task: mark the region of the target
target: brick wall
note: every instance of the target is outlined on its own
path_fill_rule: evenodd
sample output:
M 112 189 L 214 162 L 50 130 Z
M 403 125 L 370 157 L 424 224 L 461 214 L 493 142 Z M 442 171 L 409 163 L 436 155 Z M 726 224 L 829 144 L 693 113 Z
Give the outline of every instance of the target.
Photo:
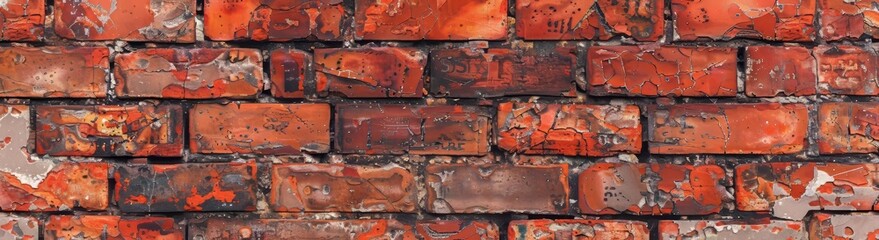
M 706 239 L 879 239 L 879 147 L 879 44 L 879 0 L 207 0 L 0 0 L 0 239 Z

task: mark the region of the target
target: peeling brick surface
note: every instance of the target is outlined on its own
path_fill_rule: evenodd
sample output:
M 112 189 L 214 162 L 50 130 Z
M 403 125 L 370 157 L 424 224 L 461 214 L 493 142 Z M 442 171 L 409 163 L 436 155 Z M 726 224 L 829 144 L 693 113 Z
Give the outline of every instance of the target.
M 212 40 L 218 41 L 241 40 L 249 39 L 259 41 L 284 41 L 314 37 L 321 40 L 338 40 L 341 36 L 341 29 L 342 19 L 345 14 L 341 0 L 245 0 L 239 1 L 217 0 L 206 0 L 204 10 L 205 35 Z
M 789 96 L 804 96 L 815 95 L 817 90 L 816 61 L 808 48 L 800 47 L 750 46 L 746 48 L 745 88 L 747 96 L 760 97 Z
M 354 239 L 358 240 L 375 239 L 402 240 L 416 240 L 412 227 L 398 221 L 381 219 L 377 220 L 305 220 L 283 219 L 252 219 L 242 220 L 215 218 L 211 218 L 199 223 L 190 224 L 189 231 L 189 236 L 198 239 L 331 239 Z
M 35 48 L 14 47 L 0 49 L 0 97 L 27 97 L 38 98 L 59 97 L 82 98 L 102 98 L 107 96 L 107 81 L 110 68 L 108 48 L 91 48 L 51 47 Z
M 126 1 L 98 0 L 57 0 L 55 4 L 54 29 L 56 34 L 64 38 L 86 41 L 107 40 L 119 40 L 141 42 L 167 42 L 190 43 L 195 42 L 195 30 L 196 0 L 136 0 Z
M 416 40 L 494 40 L 504 38 L 507 34 L 507 16 L 508 0 L 482 0 L 478 1 L 464 0 L 356 0 L 354 22 L 356 38 L 360 40 L 401 40 L 405 41 Z
M 43 22 L 46 17 L 45 7 L 46 3 L 44 0 L 8 0 L 3 2 L 2 7 L 0 7 L 0 40 L 9 41 L 36 41 L 43 38 L 44 30 Z
M 51 216 L 45 226 L 45 239 L 49 240 L 62 239 L 164 239 L 171 240 L 180 239 L 184 239 L 184 233 L 182 229 L 172 218 L 158 217 L 130 217 L 108 216 L 86 215 L 79 216 L 63 215 Z
M 499 229 L 494 223 L 483 221 L 440 220 L 434 221 L 420 221 L 416 224 L 415 228 L 420 239 L 431 240 L 454 239 L 482 239 L 484 240 L 499 239 Z
M 671 6 L 674 22 L 675 36 L 676 40 L 697 40 L 701 39 L 726 40 L 738 37 L 747 38 L 783 41 L 811 41 L 815 35 L 815 28 L 813 24 L 816 13 L 816 0 L 799 0 L 795 1 L 783 0 L 721 0 L 711 1 L 671 0 Z
M 876 144 L 874 138 L 879 137 L 879 132 L 874 132 L 874 126 L 879 120 L 879 104 L 875 103 L 847 103 L 839 102 L 837 103 L 824 103 L 819 106 L 818 115 L 818 146 L 820 153 L 825 154 L 862 153 L 868 153 L 877 152 L 879 148 Z
M 819 46 L 814 49 L 814 54 L 818 63 L 818 90 L 820 94 L 859 95 L 879 95 L 879 76 L 877 76 L 877 67 L 879 67 L 879 61 L 873 49 L 865 49 L 860 47 L 847 45 L 840 45 L 836 46 Z
M 39 223 L 37 219 L 32 217 L 3 216 L 0 216 L 0 238 L 8 239 L 35 240 L 40 238 Z
M 829 41 L 833 40 L 854 39 L 860 38 L 863 36 L 874 38 L 879 37 L 879 10 L 875 9 L 876 0 L 820 0 L 821 12 L 820 25 L 822 38 Z
M 523 240 L 552 240 L 575 239 L 619 239 L 642 240 L 650 239 L 650 230 L 645 222 L 617 220 L 569 220 L 571 219 L 557 220 L 542 219 L 538 220 L 519 220 L 510 222 L 508 239 Z
M 314 60 L 316 75 L 317 87 L 321 95 L 326 95 L 330 93 L 339 94 L 352 98 L 415 98 L 422 97 L 424 82 L 422 77 L 428 59 L 425 53 L 417 49 L 409 48 L 376 47 L 374 48 L 344 49 L 316 49 Z
M 658 223 L 660 239 L 671 240 L 696 239 L 776 239 L 795 240 L 806 239 L 805 223 L 794 221 L 787 221 L 762 219 L 748 221 L 734 220 L 663 220 Z
M 310 76 L 312 69 L 312 56 L 308 53 L 304 51 L 294 49 L 276 50 L 271 52 L 270 59 L 271 95 L 280 98 L 304 98 L 306 94 L 313 95 L 316 93 L 316 84 Z M 307 86 L 310 89 L 306 90 Z
M 105 210 L 108 206 L 108 163 L 63 163 L 52 166 L 40 181 L 33 184 L 23 182 L 13 173 L 2 171 L 0 175 L 3 179 L 0 183 L 0 210 L 5 211 L 60 211 L 77 209 L 94 210 Z
M 615 36 L 622 36 L 631 37 L 640 41 L 656 41 L 662 36 L 664 27 L 663 14 L 665 7 L 665 1 L 655 0 L 625 0 L 621 1 L 605 0 L 574 1 L 570 0 L 523 0 L 516 2 L 516 33 L 522 38 L 532 40 L 571 40 L 584 39 L 607 40 Z
M 879 237 L 879 215 L 849 215 L 841 214 L 815 213 L 809 224 L 809 239 L 830 239 L 834 240 L 855 239 L 878 239 Z

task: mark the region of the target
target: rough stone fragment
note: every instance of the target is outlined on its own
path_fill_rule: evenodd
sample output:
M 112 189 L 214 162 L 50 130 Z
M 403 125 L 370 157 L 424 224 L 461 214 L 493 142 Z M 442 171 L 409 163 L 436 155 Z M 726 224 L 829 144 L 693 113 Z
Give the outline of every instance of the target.
M 272 51 L 270 58 L 270 66 L 271 92 L 274 97 L 283 98 L 303 98 L 308 94 L 315 94 L 316 88 L 312 72 L 312 56 L 308 53 L 304 51 L 293 49 L 279 49 Z
M 665 2 L 660 0 L 626 0 L 622 1 L 610 0 L 589 0 L 585 1 L 569 0 L 516 0 L 516 31 L 518 36 L 530 40 L 580 40 L 584 39 L 599 40 L 608 40 L 615 36 L 631 37 L 639 41 L 658 41 L 663 34 Z
M 6 0 L 1 2 L 0 7 L 0 41 L 37 41 L 43 38 L 45 13 L 45 0 Z
M 474 221 L 452 220 L 433 220 L 429 221 L 419 221 L 415 226 L 419 238 L 426 240 L 439 240 L 462 239 L 496 240 L 500 239 L 498 226 L 491 222 L 472 220 Z
M 879 95 L 879 62 L 875 53 L 870 50 L 855 46 L 847 45 L 839 45 L 833 46 L 821 45 L 814 48 L 814 54 L 817 60 L 818 66 L 818 93 L 823 94 L 858 95 Z
M 508 0 L 483 0 L 479 1 L 463 0 L 356 0 L 354 23 L 355 29 L 355 38 L 359 40 L 387 40 L 391 41 L 412 40 L 497 40 L 505 38 L 507 34 L 507 16 Z
M 114 40 L 148 42 L 165 42 L 188 43 L 195 42 L 195 30 L 196 0 L 131 0 L 127 1 L 105 0 L 56 0 L 54 10 L 54 29 L 56 34 L 64 38 L 87 41 L 92 40 Z
M 509 223 L 508 239 L 519 240 L 554 240 L 577 239 L 615 239 L 638 240 L 646 240 L 650 239 L 650 232 L 646 222 L 619 220 L 592 220 L 570 219 L 551 220 L 547 219 L 542 219 L 538 220 L 516 220 Z
M 147 239 L 180 240 L 184 239 L 184 232 L 172 218 L 160 217 L 131 217 L 109 216 L 85 215 L 76 216 L 66 215 L 60 216 L 51 216 L 45 227 L 45 231 L 44 238 L 48 240 L 75 239 L 117 239 L 121 240 L 136 239 Z
M 509 212 L 555 214 L 565 214 L 569 209 L 568 164 L 535 166 L 492 165 L 444 164 L 427 166 L 425 172 L 425 186 L 427 193 L 425 205 L 428 212 L 445 214 L 454 213 L 502 213 Z
M 658 47 L 644 46 L 598 46 L 589 48 L 587 56 L 587 77 L 589 94 L 600 96 L 612 95 L 633 96 L 663 96 L 712 97 L 735 96 L 737 91 L 737 52 L 735 48 L 713 47 L 687 47 L 665 46 Z
M 816 94 L 817 77 L 816 72 L 816 61 L 809 49 L 802 47 L 751 46 L 750 46 L 746 48 L 745 92 L 748 96 L 757 97 L 794 96 L 806 96 Z
M 824 154 L 865 153 L 874 153 L 879 151 L 876 140 L 879 136 L 879 127 L 875 126 L 879 123 L 879 103 L 871 102 L 860 102 L 856 103 L 848 102 L 834 102 L 832 103 L 823 103 L 819 105 L 818 118 L 818 138 L 817 140 L 819 153 Z
M 153 164 L 127 164 L 117 166 L 114 174 L 116 181 L 114 199 L 120 210 L 124 212 L 167 212 L 200 211 L 208 212 L 217 211 L 252 211 L 256 209 L 257 167 L 252 161 L 244 163 L 200 163 L 167 165 Z
M 39 106 L 35 109 L 37 113 L 36 130 L 36 153 L 56 156 L 154 156 L 173 157 L 182 155 L 183 141 L 183 111 L 179 105 L 130 105 L 118 106 L 104 105 L 80 106 Z
M 312 36 L 321 40 L 339 40 L 342 35 L 341 29 L 342 21 L 345 11 L 341 0 L 239 0 L 235 1 L 223 0 L 206 0 L 204 8 L 205 36 L 215 41 L 243 40 L 270 41 L 285 41 L 308 38 Z
M 816 239 L 846 240 L 851 239 L 879 239 L 879 215 L 869 215 L 867 214 L 857 215 L 835 214 L 823 213 L 815 213 L 809 223 L 809 239 Z
M 875 0 L 820 0 L 821 17 L 820 18 L 820 32 L 823 39 L 827 41 L 849 39 L 857 39 L 863 36 L 870 38 L 879 38 L 879 10 L 875 7 L 878 2 Z
M 747 38 L 777 41 L 813 41 L 815 34 L 814 22 L 816 11 L 816 0 L 715 0 L 711 1 L 671 0 L 671 6 L 674 22 L 675 40 L 684 40 L 688 41 L 704 39 L 721 40 L 727 40 L 735 38 Z
M 385 104 L 378 105 L 360 104 L 342 104 L 335 106 L 335 145 L 338 153 L 375 154 L 402 154 L 431 155 L 486 155 L 490 150 L 488 136 L 491 131 L 490 122 L 490 114 L 478 107 L 454 105 L 439 105 L 433 106 Z
M 633 105 L 621 106 L 599 105 L 563 104 L 550 104 L 507 102 L 499 104 L 497 123 L 497 145 L 502 149 L 512 153 L 536 154 L 540 155 L 553 154 L 558 154 L 570 156 L 609 156 L 621 153 L 640 153 L 642 143 L 642 128 L 640 124 L 640 111 L 638 107 Z
M 39 181 L 32 185 L 22 181 L 11 173 L 0 171 L 0 210 L 5 211 L 64 211 L 79 208 L 87 210 L 105 210 L 108 205 L 108 163 L 71 163 L 56 163 L 51 170 Z
M 0 239 L 21 240 L 34 240 L 39 239 L 40 234 L 39 227 L 39 223 L 37 219 L 33 217 L 4 216 L 3 216 L 0 216 Z
M 197 104 L 190 111 L 190 120 L 189 131 L 191 151 L 197 153 L 221 154 L 236 153 L 276 154 L 325 153 L 329 151 L 330 145 L 330 136 L 329 131 L 331 114 L 329 105 L 321 103 L 291 104 L 259 103 L 245 103 L 241 104 Z
M 185 49 L 160 48 L 138 50 L 131 53 L 118 54 L 115 58 L 114 76 L 117 83 L 115 89 L 117 95 L 121 98 L 159 98 L 192 99 L 228 98 L 236 99 L 247 98 L 255 98 L 263 88 L 262 59 L 259 50 L 235 48 L 223 49 L 211 49 L 207 48 Z
M 420 98 L 423 94 L 423 73 L 428 60 L 426 54 L 414 48 L 378 47 L 369 47 L 367 48 L 345 49 L 316 49 L 314 56 L 317 86 L 319 92 L 322 96 L 332 92 L 351 98 Z
M 636 215 L 705 215 L 719 213 L 727 199 L 731 198 L 724 185 L 729 181 L 724 170 L 716 165 L 698 165 L 615 163 L 596 163 L 579 174 L 579 201 L 580 213 L 589 214 L 609 215 L 622 213 Z
M 796 221 L 786 221 L 762 219 L 748 221 L 734 220 L 663 220 L 659 221 L 659 239 L 670 240 L 681 240 L 685 239 L 700 240 L 711 239 L 724 240 L 747 239 L 774 239 L 797 240 L 807 240 L 804 223 Z
M 573 69 L 576 63 L 576 57 L 571 48 L 561 48 L 554 52 L 541 54 L 534 51 L 492 48 L 486 51 L 470 48 L 436 50 L 431 52 L 431 80 L 430 88 L 432 93 L 437 96 L 460 98 L 472 98 L 495 97 L 522 95 L 534 95 L 576 97 Z
M 244 219 L 210 218 L 202 222 L 189 224 L 189 237 L 196 239 L 326 239 L 353 239 L 360 240 L 375 239 L 398 240 L 414 240 L 415 236 L 411 227 L 395 220 L 389 219 L 361 220 L 304 220 L 282 219 Z
M 653 106 L 648 110 L 649 128 L 648 133 L 650 152 L 657 154 L 787 154 L 800 152 L 804 149 L 809 120 L 807 107 L 801 104 L 756 103 L 754 104 L 685 104 L 662 107 Z
M 72 98 L 102 98 L 107 96 L 107 76 L 110 68 L 108 48 L 100 48 L 84 47 L 80 48 L 68 47 L 44 47 L 40 48 L 20 47 L 0 48 L 0 97 L 22 97 L 45 98 L 55 97 Z

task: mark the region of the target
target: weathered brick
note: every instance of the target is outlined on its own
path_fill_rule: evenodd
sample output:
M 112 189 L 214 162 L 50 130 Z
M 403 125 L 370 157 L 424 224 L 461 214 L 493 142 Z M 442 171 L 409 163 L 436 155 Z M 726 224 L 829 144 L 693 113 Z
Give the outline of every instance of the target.
M 876 145 L 875 138 L 879 138 L 879 128 L 874 127 L 879 121 L 879 103 L 869 102 L 860 102 L 856 103 L 846 102 L 835 102 L 833 103 L 823 103 L 819 105 L 818 118 L 818 138 L 817 140 L 819 152 L 823 154 L 864 153 L 873 153 L 879 151 L 879 146 Z
M 2 7 L 0 7 L 0 40 L 5 41 L 36 41 L 43 38 L 45 13 L 45 0 L 8 0 L 3 2 Z
M 119 2 L 108 0 L 59 0 L 55 2 L 54 30 L 56 34 L 64 38 L 87 41 L 94 40 L 112 40 L 189 43 L 195 42 L 195 30 L 196 0 L 134 0 Z
M 312 36 L 321 40 L 339 40 L 342 34 L 341 29 L 342 19 L 346 12 L 341 1 L 335 0 L 241 0 L 237 1 L 215 0 L 206 0 L 204 7 L 205 36 L 215 41 L 243 40 L 272 41 L 286 41 L 307 38 Z
M 579 176 L 579 205 L 580 213 L 606 215 L 623 213 L 637 215 L 706 215 L 720 212 L 727 199 L 731 197 L 724 185 L 728 180 L 724 170 L 716 165 L 698 165 L 614 163 L 597 163 L 584 170 Z
M 661 220 L 658 225 L 659 231 L 659 239 L 671 240 L 696 239 L 778 239 L 797 240 L 806 239 L 805 225 L 801 222 L 795 221 L 784 221 L 764 219 L 748 220 L 749 221 L 735 220 Z
M 816 61 L 809 49 L 802 47 L 751 46 L 750 46 L 746 50 L 745 92 L 748 96 L 757 97 L 794 96 L 804 96 L 816 94 L 817 79 L 816 72 Z
M 827 239 L 836 240 L 859 239 L 879 239 L 879 215 L 870 215 L 866 214 L 860 215 L 830 214 L 828 213 L 815 213 L 809 223 L 809 239 Z
M 235 163 L 175 164 L 171 165 L 149 164 L 126 164 L 117 166 L 114 174 L 116 181 L 114 199 L 121 212 L 153 212 L 212 211 L 253 211 L 256 207 L 256 194 L 257 182 L 256 177 L 257 165 L 251 161 L 244 163 Z
M 658 47 L 640 46 L 597 46 L 589 48 L 587 56 L 587 72 L 588 90 L 591 95 L 656 96 L 720 97 L 725 96 L 735 96 L 737 91 L 737 82 L 736 49 L 720 47 L 687 47 L 665 46 Z
M 802 104 L 755 103 L 757 104 L 685 104 L 662 107 L 651 106 L 648 115 L 650 127 L 648 131 L 650 152 L 657 154 L 785 154 L 801 152 L 804 148 L 808 127 L 808 111 L 806 106 Z
M 581 39 L 608 40 L 615 36 L 631 37 L 639 41 L 656 41 L 663 35 L 664 27 L 663 12 L 665 8 L 664 1 L 655 0 L 637 1 L 630 0 L 624 1 L 600 0 L 579 1 L 567 0 L 522 0 L 516 2 L 516 31 L 518 36 L 530 40 L 577 40 Z
M 308 94 L 315 94 L 316 88 L 316 83 L 310 73 L 313 71 L 312 66 L 312 56 L 308 53 L 304 51 L 293 49 L 280 49 L 272 51 L 270 58 L 270 65 L 271 93 L 274 97 L 283 98 L 303 98 Z
M 272 166 L 272 185 L 269 200 L 271 207 L 276 211 L 305 212 L 415 212 L 417 202 L 414 176 L 406 169 L 398 166 L 374 167 L 347 165 L 309 164 L 278 164 Z
M 328 152 L 330 147 L 330 105 L 321 103 L 292 104 L 258 103 L 244 103 L 240 104 L 197 104 L 190 111 L 189 139 L 191 151 L 197 153 L 221 154 L 230 153 L 277 154 L 324 153 Z
M 813 41 L 815 34 L 814 22 L 816 11 L 816 0 L 788 1 L 764 0 L 719 0 L 709 1 L 671 0 L 671 6 L 674 22 L 675 40 L 698 40 L 702 39 L 725 40 L 736 38 L 747 38 L 780 41 Z
M 650 239 L 650 231 L 646 223 L 636 221 L 614 220 L 593 220 L 565 219 L 557 220 L 542 219 L 538 220 L 517 220 L 509 223 L 508 239 L 521 240 L 553 240 L 576 239 L 616 239 L 639 240 L 646 240 Z
M 549 53 L 541 53 L 531 50 L 522 50 L 491 48 L 485 51 L 469 48 L 435 50 L 431 52 L 431 75 L 430 88 L 433 95 L 458 98 L 473 98 L 498 97 L 520 95 L 535 95 L 571 97 L 576 96 L 573 73 L 576 57 L 571 48 L 561 48 Z
M 263 77 L 261 56 L 259 50 L 238 48 L 226 49 L 210 49 L 206 48 L 188 49 L 179 49 L 161 48 L 140 50 L 130 53 L 119 54 L 115 56 L 114 76 L 117 83 L 115 89 L 117 95 L 121 98 L 164 98 L 187 99 L 230 98 L 236 99 L 245 98 L 255 98 L 263 88 Z
M 395 220 L 386 219 L 366 220 L 304 220 L 282 219 L 244 219 L 210 218 L 200 223 L 190 223 L 188 237 L 196 239 L 359 239 L 415 240 L 415 235 L 411 227 Z
M 29 107 L 25 105 L 0 105 L 0 142 L 0 155 L 3 159 L 0 163 L 0 173 L 7 173 L 17 178 L 19 182 L 36 187 L 37 185 L 54 166 L 53 162 L 49 161 L 33 160 L 29 154 L 33 151 L 33 141 L 31 131 L 31 113 Z
M 9 48 L 0 48 L 0 97 L 31 97 L 35 98 L 54 97 L 77 98 L 102 98 L 107 96 L 107 77 L 109 70 L 109 49 L 86 47 L 81 48 L 67 47 L 44 47 L 40 48 L 20 47 L 13 47 Z
M 0 171 L 0 211 L 62 211 L 80 208 L 87 210 L 105 210 L 108 205 L 108 163 L 58 163 L 52 165 L 46 170 L 45 175 L 27 179 L 20 179 L 17 172 Z
M 509 212 L 559 214 L 567 213 L 569 209 L 568 164 L 536 166 L 490 165 L 448 164 L 427 166 L 425 172 L 425 187 L 428 193 L 425 202 L 427 212 L 435 213 L 502 213 Z
M 831 46 L 821 45 L 814 48 L 814 54 L 817 60 L 818 66 L 818 93 L 823 94 L 862 95 L 879 95 L 879 77 L 877 71 L 879 67 L 879 60 L 877 60 L 877 55 L 870 50 L 855 46 L 845 45 Z
M 490 114 L 477 107 L 469 106 L 441 105 L 432 106 L 385 104 L 379 105 L 357 104 L 343 104 L 336 105 L 335 134 L 335 142 L 336 150 L 340 153 L 378 154 L 454 155 L 486 155 L 490 149 L 488 138 L 491 128 L 489 124 L 490 120 Z
M 385 0 L 378 1 L 372 0 L 356 0 L 354 23 L 356 29 L 355 38 L 359 40 L 389 40 L 393 41 L 406 40 L 494 40 L 503 39 L 507 34 L 507 0 L 487 0 L 481 1 L 459 0 L 399 0 L 395 1 Z
M 820 18 L 820 32 L 823 39 L 828 41 L 846 39 L 857 39 L 866 36 L 872 38 L 879 38 L 879 25 L 876 24 L 879 19 L 879 10 L 875 9 L 876 0 L 820 0 L 821 17 Z
M 45 231 L 44 238 L 48 240 L 75 239 L 149 239 L 180 240 L 184 239 L 184 232 L 172 218 L 158 217 L 131 217 L 109 216 L 85 215 L 76 216 L 68 215 L 61 216 L 51 216 L 45 227 Z
M 323 95 L 334 93 L 353 98 L 420 98 L 423 94 L 423 74 L 427 61 L 426 53 L 414 48 L 378 47 L 366 47 L 368 48 L 344 49 L 316 49 L 314 56 L 317 86 L 319 93 Z
M 46 154 L 54 156 L 161 156 L 170 157 L 182 155 L 183 141 L 183 131 L 182 108 L 177 105 L 128 105 L 122 106 L 100 105 L 78 106 L 39 106 L 35 109 L 37 113 L 36 130 L 36 153 L 41 154 Z
M 491 222 L 485 221 L 443 220 L 431 220 L 429 221 L 418 221 L 415 227 L 420 239 L 429 240 L 461 239 L 500 240 L 498 226 Z
M 558 154 L 572 156 L 607 156 L 623 153 L 640 153 L 642 141 L 639 108 L 633 105 L 621 106 L 599 105 L 563 104 L 550 104 L 507 102 L 499 104 L 497 122 L 497 145 L 502 149 L 512 153 L 537 154 Z
M 787 219 L 801 220 L 810 210 L 868 210 L 879 209 L 879 205 L 873 205 L 879 197 L 879 188 L 874 180 L 879 176 L 876 164 L 801 163 L 793 162 L 776 162 L 768 163 L 743 164 L 736 167 L 736 193 L 737 209 L 744 211 L 771 211 L 774 216 Z
M 0 216 L 0 238 L 4 239 L 19 240 L 34 240 L 39 239 L 40 234 L 39 227 L 39 223 L 37 219 L 33 217 L 4 216 Z

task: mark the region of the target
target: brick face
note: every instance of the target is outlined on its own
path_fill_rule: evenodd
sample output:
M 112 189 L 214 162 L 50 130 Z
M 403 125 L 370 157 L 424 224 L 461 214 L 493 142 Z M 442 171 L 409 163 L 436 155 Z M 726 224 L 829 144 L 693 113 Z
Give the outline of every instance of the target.
M 398 48 L 379 47 L 375 48 L 347 49 L 315 49 L 315 65 L 318 91 L 323 95 L 331 93 L 353 98 L 415 98 L 423 96 L 423 73 L 427 60 L 426 54 L 416 49 L 410 48 Z
M 676 39 L 685 40 L 698 40 L 703 38 L 718 40 L 726 40 L 738 37 L 781 41 L 804 42 L 814 40 L 815 32 L 814 20 L 816 13 L 816 0 L 794 1 L 772 1 L 760 0 L 754 1 L 736 0 L 701 1 L 679 0 L 671 0 L 671 8 L 673 15 Z
M 428 0 L 424 1 L 414 0 L 384 1 L 356 0 L 354 17 L 355 33 L 356 38 L 362 40 L 402 40 L 406 41 L 417 40 L 494 40 L 504 38 L 507 34 L 507 14 L 508 0 L 491 0 L 479 1 L 457 0 Z
M 46 17 L 44 9 L 47 3 L 42 0 L 10 0 L 4 2 L 3 6 L 0 10 L 0 40 L 9 41 L 36 41 L 43 38 L 44 28 L 43 24 Z
M 340 1 L 328 1 L 324 0 L 312 1 L 290 0 L 277 0 L 265 1 L 255 0 L 233 1 L 210 0 L 205 2 L 204 13 L 205 35 L 212 40 L 219 41 L 239 40 L 272 41 L 285 41 L 312 37 L 322 40 L 338 40 L 341 36 L 341 27 L 344 9 Z
M 195 26 L 196 0 L 164 1 L 154 4 L 150 1 L 128 1 L 114 4 L 103 0 L 60 0 L 55 2 L 54 29 L 56 34 L 64 38 L 86 41 L 105 40 L 121 40 L 139 42 L 167 42 L 190 43 L 195 41 Z
M 61 47 L 25 48 L 13 47 L 0 49 L 0 65 L 0 96 L 4 97 L 57 98 L 103 98 L 107 96 L 108 74 L 110 68 L 108 48 L 83 48 Z
M 638 1 L 628 1 L 596 0 L 588 1 L 554 0 L 545 1 L 537 0 L 516 1 L 516 31 L 518 36 L 530 40 L 573 40 L 584 39 L 607 40 L 615 36 L 622 36 L 631 37 L 640 41 L 656 41 L 663 35 L 665 2 L 656 0 Z

